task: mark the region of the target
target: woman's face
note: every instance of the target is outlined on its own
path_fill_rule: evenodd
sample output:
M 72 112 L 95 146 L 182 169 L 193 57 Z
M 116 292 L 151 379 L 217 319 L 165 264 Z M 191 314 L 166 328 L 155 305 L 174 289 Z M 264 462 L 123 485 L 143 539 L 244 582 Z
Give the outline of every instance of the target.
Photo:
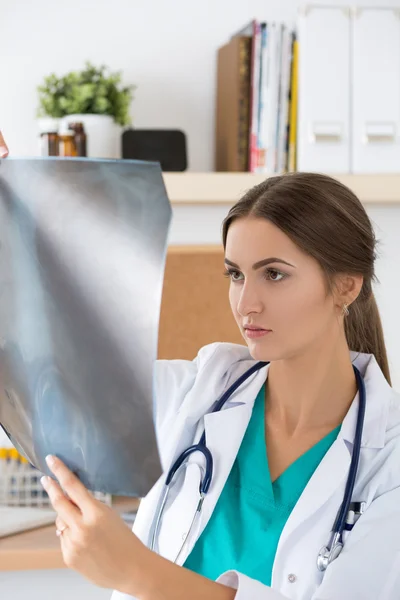
M 228 231 L 225 255 L 225 265 L 230 277 L 230 304 L 236 321 L 254 359 L 270 361 L 290 358 L 304 352 L 307 347 L 317 346 L 338 332 L 337 308 L 335 309 L 333 296 L 327 293 L 325 280 L 319 263 L 296 246 L 287 235 L 266 219 L 250 217 L 236 219 L 230 226 Z M 265 331 L 249 331 L 248 326 L 261 328 Z

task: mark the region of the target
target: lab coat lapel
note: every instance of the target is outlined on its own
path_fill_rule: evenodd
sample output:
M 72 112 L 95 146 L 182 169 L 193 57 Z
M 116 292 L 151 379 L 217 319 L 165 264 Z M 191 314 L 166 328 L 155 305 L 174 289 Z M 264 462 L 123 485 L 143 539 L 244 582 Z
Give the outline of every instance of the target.
M 204 502 L 196 535 L 191 535 L 179 557 L 178 564 L 183 564 L 209 520 L 227 479 L 239 449 L 250 419 L 255 399 L 266 378 L 266 367 L 254 374 L 250 381 L 246 381 L 233 395 L 221 412 L 205 414 L 198 422 L 197 430 L 194 440 L 198 441 L 205 430 L 206 444 L 213 457 L 213 476 L 211 485 Z M 164 514 L 159 539 L 159 552 L 167 559 L 174 561 L 181 547 L 182 541 L 187 535 L 199 498 L 199 484 L 197 463 L 204 466 L 203 456 L 198 452 L 191 455 L 182 483 L 177 486 L 175 491 L 171 490 L 171 501 L 169 507 Z M 186 447 L 193 443 L 193 437 L 192 441 L 186 440 Z M 178 451 L 182 451 L 181 444 L 179 444 Z M 225 387 L 230 386 L 230 380 Z M 189 419 L 185 419 L 187 426 Z M 192 424 L 193 415 L 190 420 Z
M 213 456 L 213 476 L 211 485 L 204 502 L 199 521 L 188 538 L 186 544 L 181 553 L 182 542 L 187 536 L 199 499 L 200 471 L 197 465 L 205 466 L 202 454 L 198 452 L 192 454 L 187 462 L 187 465 L 178 482 L 172 486 L 167 506 L 162 518 L 162 524 L 157 541 L 158 545 L 157 550 L 161 555 L 169 560 L 174 561 L 179 554 L 178 564 L 182 565 L 193 548 L 197 540 L 210 518 L 234 462 L 250 418 L 254 401 L 228 407 L 219 413 L 212 413 L 205 416 L 204 423 L 199 423 L 196 439 L 200 437 L 204 428 L 206 435 L 206 443 Z M 156 496 L 162 494 L 163 486 L 160 481 Z M 159 501 L 155 496 L 153 500 L 154 511 Z
M 278 547 L 278 553 L 283 548 L 290 537 L 304 522 L 315 514 L 331 497 L 340 487 L 344 488 L 350 465 L 351 458 L 350 453 L 343 438 L 339 435 L 317 468 L 304 490 L 290 516 L 282 532 Z
M 333 509 L 326 510 L 326 532 L 327 536 L 341 504 L 350 467 L 353 444 L 359 406 L 359 394 L 357 393 L 343 422 L 342 427 L 337 439 L 331 447 L 317 468 L 294 508 L 283 530 L 279 541 L 273 573 L 278 575 L 283 567 L 284 559 L 295 545 L 298 538 L 296 534 L 302 535 L 305 529 L 300 527 L 312 518 L 323 507 L 327 507 L 328 503 L 336 493 L 337 497 L 332 505 Z M 392 392 L 377 364 L 375 358 L 365 354 L 351 353 L 352 360 L 360 370 L 365 382 L 367 403 L 362 440 L 362 447 L 375 448 L 383 448 L 385 437 L 391 396 Z M 327 539 L 323 539 L 320 544 L 326 543 Z
M 283 546 L 293 531 L 311 516 L 324 504 L 328 501 L 338 488 L 344 488 L 349 472 L 353 442 L 359 408 L 359 394 L 357 393 L 344 420 L 338 437 L 316 470 L 292 512 L 282 533 L 279 547 Z M 392 391 L 376 362 L 375 358 L 368 355 L 351 352 L 352 360 L 360 370 L 365 382 L 367 402 L 362 441 L 362 447 L 379 448 L 383 446 L 388 416 L 390 397 Z
M 213 456 L 214 462 L 214 472 L 213 481 L 204 504 L 200 532 L 204 529 L 213 511 L 225 484 L 237 455 L 250 420 L 255 400 L 262 386 L 265 382 L 268 368 L 262 368 L 251 381 L 244 384 L 232 398 L 232 402 L 228 404 L 226 409 L 218 413 L 207 414 L 204 419 L 206 442 Z

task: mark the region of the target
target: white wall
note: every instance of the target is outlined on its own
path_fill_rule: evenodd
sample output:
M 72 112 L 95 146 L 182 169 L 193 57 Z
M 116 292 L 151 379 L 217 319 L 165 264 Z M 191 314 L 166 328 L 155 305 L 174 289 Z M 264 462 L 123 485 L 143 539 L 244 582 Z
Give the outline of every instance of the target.
M 36 155 L 38 148 L 35 123 L 36 87 L 44 76 L 54 71 L 60 75 L 72 69 L 80 69 L 87 58 L 97 64 L 105 63 L 113 69 L 123 69 L 126 82 L 138 85 L 132 111 L 136 127 L 181 128 L 188 134 L 190 169 L 194 171 L 208 171 L 213 169 L 214 110 L 216 55 L 217 48 L 226 42 L 230 35 L 254 17 L 269 20 L 276 19 L 295 24 L 298 6 L 305 3 L 299 0 L 114 0 L 110 2 L 105 0 L 0 0 L 0 124 L 15 155 Z M 366 6 L 400 6 L 400 0 L 357 0 L 353 3 L 342 0 L 319 0 L 319 4 L 341 5 L 358 4 Z

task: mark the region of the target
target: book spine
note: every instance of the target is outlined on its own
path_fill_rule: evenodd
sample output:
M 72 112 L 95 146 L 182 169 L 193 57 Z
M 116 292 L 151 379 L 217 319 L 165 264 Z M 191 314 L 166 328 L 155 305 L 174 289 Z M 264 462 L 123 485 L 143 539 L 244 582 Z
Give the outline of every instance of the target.
M 289 148 L 288 169 L 291 173 L 297 170 L 297 121 L 298 99 L 298 40 L 294 36 L 293 47 L 292 72 L 291 77 L 291 92 L 290 113 L 289 136 Z
M 249 167 L 249 142 L 250 120 L 250 95 L 251 73 L 251 37 L 242 37 L 240 41 L 239 52 L 239 107 L 238 111 L 239 115 L 238 134 L 238 170 L 244 172 L 248 171 Z
M 260 31 L 260 25 L 258 22 L 254 22 L 254 29 L 252 41 L 252 58 L 251 81 L 251 105 L 249 151 L 249 172 L 256 172 L 258 161 L 258 114 L 259 90 L 260 62 L 261 39 Z

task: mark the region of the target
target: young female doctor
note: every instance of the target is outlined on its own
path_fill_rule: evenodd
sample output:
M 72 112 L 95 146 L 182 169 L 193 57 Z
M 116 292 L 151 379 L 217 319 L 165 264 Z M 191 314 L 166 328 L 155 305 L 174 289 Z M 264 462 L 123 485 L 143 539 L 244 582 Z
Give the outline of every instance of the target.
M 323 175 L 299 173 L 271 178 L 249 191 L 230 211 L 222 227 L 231 308 L 247 346 L 217 343 L 202 348 L 194 361 L 157 361 L 155 373 L 156 427 L 164 475 L 141 503 L 132 534 L 114 512 L 95 500 L 59 459 L 48 457 L 49 466 L 60 485 L 50 478 L 42 478 L 57 514 L 57 529 L 65 562 L 98 585 L 116 589 L 114 600 L 132 597 L 145 600 L 395 600 L 400 597 L 400 402 L 391 385 L 381 324 L 371 285 L 374 278 L 375 240 L 371 224 L 360 202 L 345 186 Z

